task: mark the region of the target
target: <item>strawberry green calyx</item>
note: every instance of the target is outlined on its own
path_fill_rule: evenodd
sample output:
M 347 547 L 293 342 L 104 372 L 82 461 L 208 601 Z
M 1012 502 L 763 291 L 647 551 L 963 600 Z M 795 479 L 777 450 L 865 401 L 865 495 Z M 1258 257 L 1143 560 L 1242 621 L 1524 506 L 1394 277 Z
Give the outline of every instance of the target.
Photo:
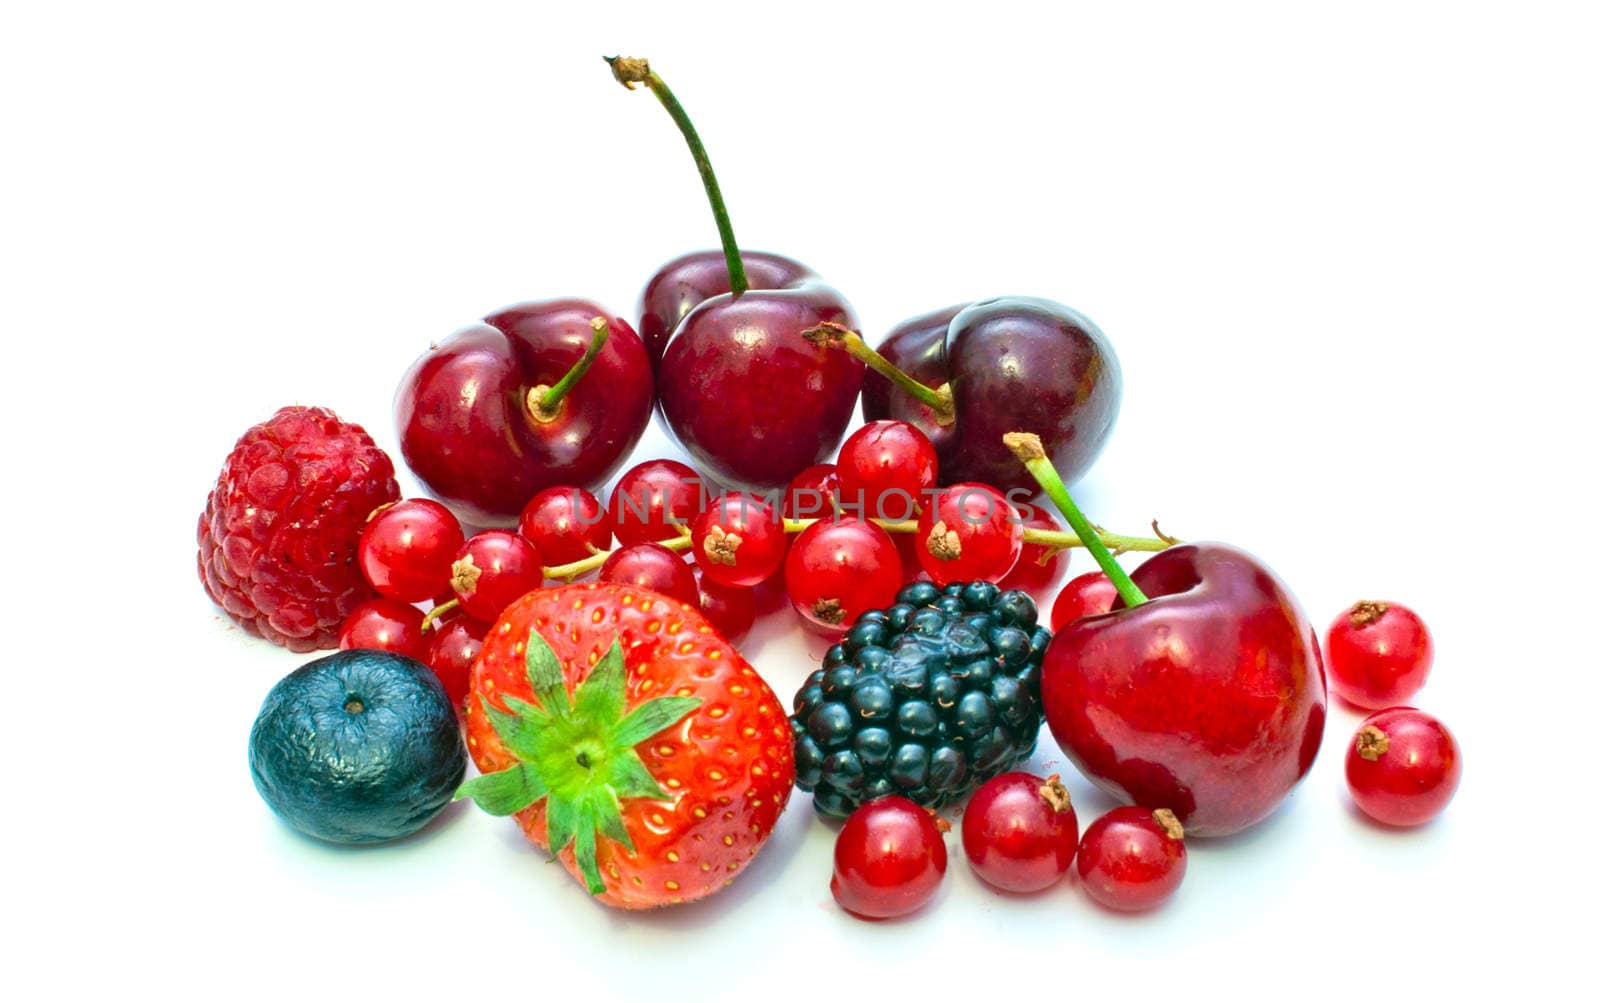
M 699 697 L 662 697 L 643 702 L 624 715 L 626 672 L 620 643 L 616 640 L 569 697 L 561 664 L 547 642 L 535 631 L 530 631 L 526 649 L 527 675 L 538 705 L 505 695 L 506 712 L 481 699 L 482 706 L 497 736 L 519 762 L 510 768 L 474 778 L 461 785 L 454 798 L 470 797 L 489 814 L 505 817 L 545 800 L 549 850 L 553 858 L 570 844 L 591 895 L 606 892 L 597 861 L 597 837 L 607 837 L 631 851 L 635 848 L 622 819 L 621 802 L 631 798 L 668 798 L 635 751 L 635 746 L 686 717 L 702 704 Z

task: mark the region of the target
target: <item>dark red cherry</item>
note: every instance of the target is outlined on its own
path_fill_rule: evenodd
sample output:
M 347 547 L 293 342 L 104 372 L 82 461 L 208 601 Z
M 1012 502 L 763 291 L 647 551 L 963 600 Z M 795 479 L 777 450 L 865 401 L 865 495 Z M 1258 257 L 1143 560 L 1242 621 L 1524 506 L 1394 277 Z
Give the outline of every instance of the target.
M 592 303 L 573 299 L 523 304 L 503 310 L 444 339 L 417 360 L 401 381 L 394 404 L 402 456 L 421 482 L 464 521 L 476 525 L 506 525 L 514 522 L 532 496 L 545 488 L 571 484 L 593 490 L 611 477 L 634 447 L 648 423 L 653 396 L 650 363 L 642 341 L 627 322 Z M 597 335 L 593 320 L 604 317 L 608 329 L 603 345 L 550 411 L 543 406 L 554 388 L 583 361 Z
M 1093 571 L 1078 576 L 1067 582 L 1055 599 L 1050 613 L 1051 631 L 1059 632 L 1066 624 L 1084 617 L 1098 615 L 1109 612 L 1118 599 L 1116 588 L 1102 571 Z
M 648 282 L 640 297 L 638 330 L 653 364 L 658 365 L 671 335 L 689 312 L 705 300 L 732 292 L 724 253 L 719 250 L 706 250 L 686 254 L 663 265 Z M 776 254 L 747 250 L 740 253 L 751 289 L 781 289 L 810 276 L 809 270 L 796 261 Z

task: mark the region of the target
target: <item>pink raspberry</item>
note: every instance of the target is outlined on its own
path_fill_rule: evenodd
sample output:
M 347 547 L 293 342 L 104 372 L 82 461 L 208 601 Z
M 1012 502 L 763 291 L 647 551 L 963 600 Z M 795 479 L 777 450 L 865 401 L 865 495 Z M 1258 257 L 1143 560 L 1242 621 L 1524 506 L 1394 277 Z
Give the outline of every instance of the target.
M 351 610 L 377 595 L 361 575 L 356 558 L 357 539 L 372 510 L 400 499 L 392 462 L 360 426 L 344 422 L 324 408 L 286 407 L 245 433 L 228 457 L 198 524 L 199 574 L 209 595 L 244 630 L 297 652 L 337 647 L 340 625 Z

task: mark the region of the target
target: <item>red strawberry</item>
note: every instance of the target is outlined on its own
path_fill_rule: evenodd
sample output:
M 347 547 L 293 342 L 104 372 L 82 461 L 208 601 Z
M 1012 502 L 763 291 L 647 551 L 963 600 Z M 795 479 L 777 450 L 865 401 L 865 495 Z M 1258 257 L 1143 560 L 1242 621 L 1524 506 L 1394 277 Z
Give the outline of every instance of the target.
M 509 606 L 491 629 L 472 673 L 466 718 L 469 750 L 483 775 L 467 782 L 457 796 L 470 796 L 493 815 L 515 814 L 529 839 L 555 851 L 570 872 L 604 903 L 631 910 L 692 901 L 729 885 L 768 838 L 789 797 L 794 778 L 791 732 L 783 704 L 770 687 L 694 607 L 644 589 L 611 583 L 586 583 L 532 591 Z

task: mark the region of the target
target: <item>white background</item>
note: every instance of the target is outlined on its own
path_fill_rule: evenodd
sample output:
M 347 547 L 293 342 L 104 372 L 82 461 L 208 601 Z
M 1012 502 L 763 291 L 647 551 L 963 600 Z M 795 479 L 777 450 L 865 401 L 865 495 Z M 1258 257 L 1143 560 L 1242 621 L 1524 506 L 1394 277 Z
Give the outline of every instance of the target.
M 118 987 L 187 996 L 549 998 L 554 992 L 721 999 L 879 989 L 951 999 L 1342 998 L 1571 985 L 1593 928 L 1594 466 L 1597 242 L 1595 21 L 1582 5 L 1078 5 L 658 4 L 579 15 L 568 5 L 449 6 L 167 4 L 10 6 L 0 22 L 0 294 L 3 298 L 7 682 L 3 980 L 36 996 Z M 1107 527 L 1229 540 L 1259 553 L 1291 583 L 1319 626 L 1356 597 L 1401 599 L 1434 627 L 1439 659 L 1419 702 L 1453 727 L 1464 748 L 1465 784 L 1445 817 L 1418 832 L 1383 832 L 1361 821 L 1343 792 L 1342 753 L 1359 717 L 1336 709 L 1314 772 L 1277 815 L 1242 837 L 1191 844 L 1187 882 L 1167 909 L 1134 920 L 1102 913 L 1072 884 L 1033 898 L 1003 898 L 981 888 L 956 849 L 940 900 L 911 920 L 873 926 L 845 917 L 827 894 L 832 836 L 800 796 L 750 873 L 706 904 L 643 916 L 605 911 L 501 822 L 462 806 L 400 846 L 350 851 L 310 843 L 279 824 L 255 795 L 244 760 L 249 723 L 271 683 L 303 660 L 233 630 L 204 597 L 193 568 L 195 517 L 233 439 L 284 403 L 330 405 L 394 449 L 389 403 L 398 376 L 428 343 L 510 301 L 579 294 L 625 314 L 658 263 L 716 238 L 683 143 L 653 99 L 612 83 L 600 55 L 647 55 L 692 112 L 714 158 L 742 243 L 803 259 L 853 299 L 871 339 L 902 318 L 957 301 L 1013 292 L 1059 298 L 1092 316 L 1117 345 L 1127 384 L 1119 429 L 1079 499 Z M 785 696 L 811 668 L 791 620 L 763 625 L 748 654 Z M 1085 824 L 1108 803 L 1066 767 Z M 653 429 L 639 458 L 668 449 Z M 1057 766 L 1047 735 L 1035 766 Z

